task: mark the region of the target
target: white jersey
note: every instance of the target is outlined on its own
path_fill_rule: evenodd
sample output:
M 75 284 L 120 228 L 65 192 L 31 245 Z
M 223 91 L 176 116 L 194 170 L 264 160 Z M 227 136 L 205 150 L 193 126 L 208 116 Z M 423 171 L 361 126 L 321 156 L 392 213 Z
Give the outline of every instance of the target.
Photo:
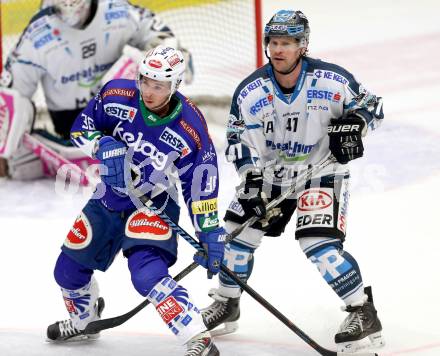
M 12 76 L 12 87 L 28 98 L 32 97 L 40 80 L 43 87 L 47 106 L 50 111 L 59 111 L 83 108 L 99 89 L 101 79 L 108 70 L 121 56 L 123 47 L 126 43 L 143 50 L 148 44 L 160 37 L 173 37 L 172 32 L 149 10 L 131 5 L 124 0 L 100 0 L 92 21 L 83 29 L 76 29 L 68 26 L 59 19 L 53 7 L 45 8 L 35 15 L 23 33 L 17 46 L 9 56 L 5 68 Z
M 284 179 L 289 172 L 294 173 L 305 166 L 319 163 L 330 154 L 327 128 L 332 118 L 339 118 L 350 111 L 360 111 L 369 129 L 375 129 L 383 118 L 381 100 L 364 89 L 348 71 L 336 65 L 307 57 L 304 57 L 301 64 L 301 71 L 294 91 L 290 94 L 283 94 L 275 79 L 272 67 L 268 64 L 258 69 L 241 83 L 236 90 L 232 101 L 227 132 L 228 144 L 226 155 L 227 159 L 235 164 L 240 173 L 251 166 L 266 167 L 266 171 L 270 171 L 267 167 L 273 167 L 276 171 L 283 170 Z M 345 166 L 337 164 L 325 170 L 323 174 L 333 171 L 346 170 Z

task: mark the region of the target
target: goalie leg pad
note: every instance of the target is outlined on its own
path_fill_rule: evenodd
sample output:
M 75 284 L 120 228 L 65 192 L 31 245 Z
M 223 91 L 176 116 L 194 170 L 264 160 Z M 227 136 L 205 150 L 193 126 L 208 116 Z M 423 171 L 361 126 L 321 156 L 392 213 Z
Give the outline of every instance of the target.
M 172 332 L 176 335 L 180 343 L 184 344 L 189 340 L 195 336 L 206 330 L 202 317 L 198 308 L 196 308 L 189 295 L 187 290 L 170 277 L 165 277 L 155 285 L 148 295 L 147 298 L 155 307 L 159 314 Z
M 348 305 L 361 299 L 364 294 L 363 289 L 363 282 L 359 266 L 356 260 L 347 252 L 342 249 L 342 243 L 337 239 L 328 238 L 324 237 L 320 238 L 304 238 L 300 240 L 301 247 L 310 261 L 315 264 L 322 276 L 340 298 Z
M 33 153 L 33 151 L 24 146 L 18 147 L 7 161 L 9 171 L 9 175 L 12 179 L 17 180 L 33 180 L 37 179 L 42 178 L 46 175 L 43 163 L 39 157 Z
M 21 95 L 17 90 L 0 87 L 0 157 L 9 158 L 16 151 L 20 144 L 23 134 L 30 131 L 35 113 L 34 107 L 31 101 L 27 98 Z

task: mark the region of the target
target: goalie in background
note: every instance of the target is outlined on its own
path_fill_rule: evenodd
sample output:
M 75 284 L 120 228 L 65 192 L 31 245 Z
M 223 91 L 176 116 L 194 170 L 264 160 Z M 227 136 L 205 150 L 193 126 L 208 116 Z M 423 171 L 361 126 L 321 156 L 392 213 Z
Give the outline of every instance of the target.
M 21 144 L 23 133 L 32 132 L 35 112 L 30 102 L 39 84 L 41 84 L 50 118 L 56 135 L 46 130 L 36 130 L 32 133 L 43 143 L 67 158 L 86 165 L 92 162 L 69 143 L 69 134 L 73 121 L 103 84 L 103 78 L 110 70 L 121 57 L 128 57 L 123 54 L 124 46 L 133 48 L 125 53 L 136 53 L 135 48 L 144 51 L 162 44 L 180 49 L 189 65 L 184 81 L 189 84 L 192 79 L 192 61 L 190 53 L 181 47 L 171 29 L 155 14 L 147 9 L 132 5 L 124 0 L 52 0 L 43 2 L 43 7 L 32 19 L 22 34 L 18 43 L 8 57 L 0 80 L 0 177 L 8 174 L 14 179 L 34 179 L 44 176 L 44 168 L 41 161 L 28 149 Z M 132 62 L 139 62 L 139 54 Z

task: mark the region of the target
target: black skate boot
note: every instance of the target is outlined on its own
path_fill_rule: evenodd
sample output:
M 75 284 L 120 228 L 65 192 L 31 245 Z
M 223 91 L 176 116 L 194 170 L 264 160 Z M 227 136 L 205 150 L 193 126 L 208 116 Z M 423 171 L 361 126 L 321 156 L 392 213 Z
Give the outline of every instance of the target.
M 238 328 L 238 323 L 236 322 L 240 316 L 240 306 L 239 308 L 240 297 L 236 298 L 229 298 L 219 295 L 217 289 L 211 289 L 208 295 L 215 300 L 210 306 L 201 310 L 202 316 L 205 324 L 212 336 L 219 336 L 235 332 Z M 222 328 L 212 330 L 222 324 L 224 324 Z
M 52 342 L 78 341 L 90 339 L 96 339 L 100 337 L 99 333 L 93 334 L 85 334 L 81 331 L 75 328 L 73 324 L 71 319 L 66 319 L 68 320 L 58 321 L 55 323 L 48 326 L 47 331 L 47 341 Z M 95 320 L 99 319 L 105 306 L 104 299 L 101 297 L 97 299 L 95 306 L 97 318 Z
M 187 342 L 187 348 L 186 352 L 184 356 L 219 356 L 220 354 L 217 348 L 214 343 L 213 343 L 209 332 L 207 331 L 197 335 L 193 338 Z
M 377 316 L 377 312 L 374 306 L 373 301 L 371 287 L 366 287 L 364 291 L 368 298 L 363 304 L 357 303 L 345 307 L 344 310 L 350 313 L 344 321 L 335 337 L 335 341 L 337 345 L 338 352 L 343 352 L 352 353 L 364 348 L 371 347 L 379 347 L 384 345 L 384 341 L 381 334 L 382 328 L 380 320 Z

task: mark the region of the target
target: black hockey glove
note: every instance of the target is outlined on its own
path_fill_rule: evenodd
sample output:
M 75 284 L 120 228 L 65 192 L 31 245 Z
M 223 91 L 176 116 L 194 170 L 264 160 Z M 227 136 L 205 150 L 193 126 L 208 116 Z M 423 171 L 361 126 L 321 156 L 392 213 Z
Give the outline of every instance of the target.
M 331 119 L 328 128 L 329 142 L 329 149 L 338 162 L 342 164 L 345 164 L 352 160 L 362 157 L 364 150 L 362 140 L 362 132 L 365 125 L 365 121 L 357 116 L 353 114 L 345 118 Z
M 263 175 L 261 170 L 257 169 L 251 169 L 246 173 L 246 177 L 244 182 L 242 182 L 238 188 L 237 193 L 238 202 L 240 203 L 244 210 L 245 214 L 252 216 L 264 217 L 266 215 L 266 211 L 265 204 L 266 206 L 265 197 L 263 191 Z

